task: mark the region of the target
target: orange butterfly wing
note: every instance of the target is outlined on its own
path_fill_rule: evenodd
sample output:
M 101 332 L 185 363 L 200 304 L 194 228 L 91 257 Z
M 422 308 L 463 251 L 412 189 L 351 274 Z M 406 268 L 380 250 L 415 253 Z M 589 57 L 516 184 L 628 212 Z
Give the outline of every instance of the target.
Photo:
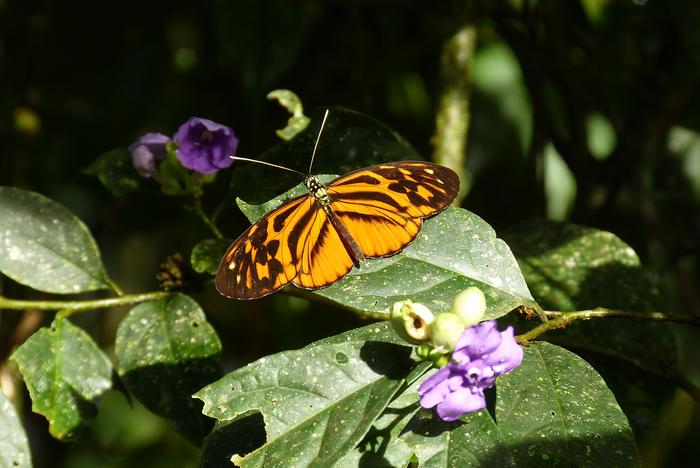
M 307 194 L 288 201 L 264 216 L 249 228 L 229 247 L 218 268 L 215 283 L 217 290 L 227 297 L 246 300 L 259 298 L 278 290 L 293 281 L 296 285 L 309 289 L 316 289 L 333 283 L 349 272 L 353 265 L 353 261 L 345 249 L 337 232 L 331 225 L 325 213 L 311 195 Z
M 453 171 L 440 165 L 417 161 L 403 161 L 383 164 L 351 172 L 331 182 L 327 187 L 333 211 L 358 244 L 366 257 L 375 258 L 393 255 L 404 249 L 417 235 L 422 225 L 423 219 L 434 215 L 445 209 L 455 198 L 459 190 L 459 178 Z
M 223 257 L 218 269 L 215 282 L 218 291 L 228 297 L 239 299 L 255 299 L 271 293 L 292 282 L 302 288 L 317 289 L 331 285 L 347 274 L 355 264 L 362 260 L 360 253 L 352 254 L 349 244 L 353 244 L 367 257 L 383 257 L 399 253 L 417 236 L 424 218 L 434 215 L 446 208 L 454 199 L 459 189 L 458 176 L 449 169 L 430 163 L 408 161 L 382 164 L 351 172 L 332 181 L 327 187 L 331 209 L 328 214 L 311 194 L 292 199 L 264 216 L 243 233 L 231 246 Z

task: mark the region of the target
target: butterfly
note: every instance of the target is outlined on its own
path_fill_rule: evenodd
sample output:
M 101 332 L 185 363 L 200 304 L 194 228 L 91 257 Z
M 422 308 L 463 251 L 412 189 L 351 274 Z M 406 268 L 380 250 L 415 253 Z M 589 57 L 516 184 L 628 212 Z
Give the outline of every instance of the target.
M 368 259 L 392 256 L 400 252 L 416 238 L 424 219 L 435 215 L 451 204 L 459 190 L 459 179 L 455 172 L 443 166 L 423 161 L 400 161 L 381 164 L 353 171 L 337 178 L 325 185 L 314 175 L 305 176 L 304 181 L 308 193 L 289 200 L 259 219 L 234 241 L 221 260 L 215 279 L 216 288 L 221 294 L 230 298 L 248 300 L 263 297 L 291 283 L 298 287 L 313 290 L 332 285 Z

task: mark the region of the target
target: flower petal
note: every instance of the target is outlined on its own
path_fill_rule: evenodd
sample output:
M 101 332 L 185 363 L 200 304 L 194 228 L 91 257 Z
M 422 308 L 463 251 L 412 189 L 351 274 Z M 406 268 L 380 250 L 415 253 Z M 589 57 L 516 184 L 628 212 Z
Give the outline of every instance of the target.
M 452 356 L 454 360 L 465 363 L 492 352 L 498 348 L 501 343 L 502 339 L 500 332 L 496 328 L 497 325 L 495 321 L 489 320 L 466 329 L 456 344 L 455 351 Z
M 234 161 L 229 157 L 234 154 L 238 143 L 236 136 L 231 128 L 217 123 L 210 120 L 192 116 L 188 121 L 181 125 L 173 137 L 178 142 L 179 147 L 176 153 L 178 159 L 185 168 L 204 174 L 209 174 L 230 166 Z
M 440 418 L 446 421 L 453 421 L 465 414 L 485 408 L 486 404 L 485 398 L 483 392 L 479 389 L 472 389 L 464 387 L 459 390 L 451 393 L 437 406 L 437 413 Z
M 502 375 L 510 371 L 519 366 L 523 358 L 523 349 L 516 341 L 514 337 L 514 328 L 510 326 L 501 333 L 502 339 L 501 344 L 496 350 L 485 357 L 485 364 L 491 367 L 497 376 Z

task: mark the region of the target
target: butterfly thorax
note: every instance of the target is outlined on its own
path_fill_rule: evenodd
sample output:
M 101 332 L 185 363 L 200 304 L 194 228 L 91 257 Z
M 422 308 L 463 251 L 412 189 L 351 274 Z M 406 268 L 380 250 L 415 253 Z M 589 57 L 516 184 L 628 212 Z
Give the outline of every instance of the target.
M 331 201 L 327 192 L 326 186 L 322 183 L 320 181 L 317 176 L 311 175 L 304 179 L 304 183 L 309 191 L 315 198 L 324 210 L 326 206 L 329 206 Z

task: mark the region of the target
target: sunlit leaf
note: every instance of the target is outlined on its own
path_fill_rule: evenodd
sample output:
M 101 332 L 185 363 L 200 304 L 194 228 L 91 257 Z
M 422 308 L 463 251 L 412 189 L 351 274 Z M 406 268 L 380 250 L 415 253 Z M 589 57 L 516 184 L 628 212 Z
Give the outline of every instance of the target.
M 277 135 L 285 141 L 289 141 L 306 128 L 310 122 L 310 119 L 304 115 L 302 102 L 294 92 L 284 89 L 276 89 L 267 94 L 267 99 L 275 99 L 292 115 L 289 119 L 285 128 L 276 131 Z
M 318 342 L 296 351 L 288 351 L 265 357 L 241 369 L 235 371 L 197 393 L 196 397 L 204 401 L 204 413 L 219 420 L 234 422 L 239 418 L 253 411 L 262 413 L 267 434 L 267 443 L 247 455 L 237 454 L 236 462 L 242 466 L 280 465 L 311 466 L 330 466 L 359 442 L 402 384 L 401 378 L 414 363 L 409 359 L 409 348 L 396 343 L 397 338 L 386 322 L 361 328 Z
M 64 207 L 40 194 L 13 187 L 0 187 L 0 272 L 20 283 L 38 290 L 59 294 L 77 293 L 109 288 L 110 284 L 102 263 L 97 246 L 88 229 L 79 219 Z
M 17 364 L 29 391 L 32 401 L 32 410 L 48 418 L 50 434 L 61 440 L 70 440 L 75 438 L 83 427 L 94 419 L 97 410 L 95 404 L 98 398 L 112 386 L 112 367 L 110 361 L 88 334 L 65 319 L 57 315 L 50 328 L 42 328 L 36 332 L 16 350 L 11 357 Z

